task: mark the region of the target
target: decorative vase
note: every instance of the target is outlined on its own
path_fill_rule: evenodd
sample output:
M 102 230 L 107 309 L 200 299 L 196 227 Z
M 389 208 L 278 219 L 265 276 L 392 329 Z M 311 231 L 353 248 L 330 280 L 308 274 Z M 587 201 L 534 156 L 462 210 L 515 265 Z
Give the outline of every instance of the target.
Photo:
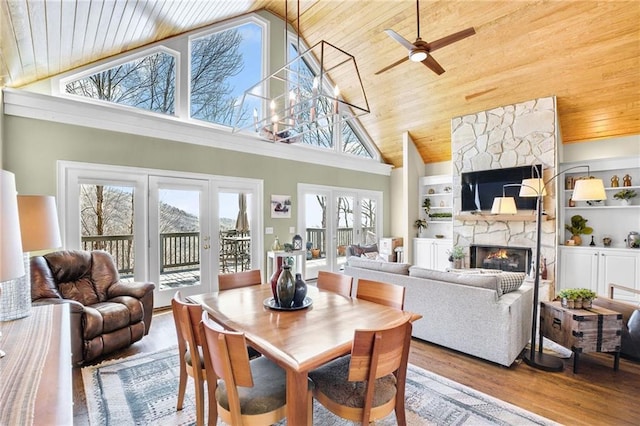
M 279 238 L 276 236 L 273 243 L 271 248 L 272 248 L 273 251 L 278 251 L 282 250 L 282 246 L 280 245 Z
M 277 281 L 276 289 L 278 300 L 279 306 L 282 308 L 291 308 L 295 294 L 295 282 L 293 277 L 291 273 L 291 269 L 289 265 L 285 263 L 282 267 L 282 271 Z
M 572 235 L 571 239 L 574 241 L 576 246 L 578 246 L 582 245 L 582 238 L 577 234 L 573 235 Z
M 279 306 L 279 301 L 277 291 L 277 285 L 279 277 L 282 271 L 283 265 L 283 257 L 276 257 L 276 262 L 277 266 L 275 270 L 270 278 L 270 283 L 274 299 L 276 305 Z
M 463 259 L 454 259 L 453 263 L 454 265 L 454 269 L 462 269 L 463 267 Z
M 295 288 L 293 302 L 293 307 L 300 307 L 302 306 L 307 293 L 307 284 L 303 279 L 301 273 L 296 273 L 295 280 Z
M 588 309 L 592 307 L 592 299 L 583 299 L 582 302 L 582 308 L 584 309 Z

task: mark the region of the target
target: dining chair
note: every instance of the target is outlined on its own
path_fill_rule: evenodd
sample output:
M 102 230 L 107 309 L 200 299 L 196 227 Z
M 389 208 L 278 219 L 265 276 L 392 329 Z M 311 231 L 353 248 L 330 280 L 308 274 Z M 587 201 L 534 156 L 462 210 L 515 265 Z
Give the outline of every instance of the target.
M 351 297 L 353 277 L 343 274 L 320 270 L 322 271 L 318 271 L 318 275 L 316 283 L 317 288 L 334 292 L 346 297 Z
M 320 404 L 339 417 L 367 425 L 371 422 L 386 417 L 391 411 L 395 411 L 397 425 L 406 426 L 405 403 L 405 385 L 412 326 L 408 318 L 400 324 L 389 328 L 376 330 L 356 330 L 350 356 L 341 357 L 309 372 L 309 376 L 313 383 L 313 395 Z
M 405 287 L 398 285 L 370 280 L 364 279 L 359 279 L 356 292 L 356 298 L 370 301 L 398 309 L 403 310 L 404 306 L 405 292 Z
M 224 273 L 218 275 L 218 287 L 220 291 L 249 286 L 262 284 L 261 270 L 257 269 L 233 273 Z
M 178 340 L 178 345 L 180 364 L 180 372 L 178 396 L 176 411 L 182 411 L 188 377 L 192 377 L 195 385 L 196 411 L 196 422 L 198 426 L 204 425 L 204 383 L 206 379 L 204 359 L 202 355 L 202 344 L 198 328 L 203 311 L 200 305 L 186 302 L 178 290 L 174 296 L 171 303 Z M 210 408 L 215 403 L 212 392 L 208 392 L 208 400 Z
M 227 425 L 271 425 L 286 417 L 286 372 L 276 364 L 265 357 L 260 357 L 250 361 L 246 349 L 246 340 L 243 333 L 226 330 L 211 320 L 205 311 L 201 318 L 199 329 L 204 345 L 203 349 L 210 393 L 215 395 L 215 409 L 209 409 L 209 425 L 216 425 L 218 414 Z

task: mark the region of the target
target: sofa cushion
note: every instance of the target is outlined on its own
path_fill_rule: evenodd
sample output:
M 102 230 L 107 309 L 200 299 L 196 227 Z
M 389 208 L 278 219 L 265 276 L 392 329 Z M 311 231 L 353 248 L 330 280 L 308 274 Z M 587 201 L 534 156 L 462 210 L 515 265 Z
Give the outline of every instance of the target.
M 369 245 L 351 245 L 347 247 L 346 253 L 347 257 L 354 256 L 363 256 L 363 253 L 378 252 L 378 247 L 376 243 Z
M 347 261 L 350 266 L 360 268 L 373 270 L 403 275 L 409 275 L 410 264 L 404 263 L 386 262 L 384 261 L 367 259 L 366 257 L 351 256 Z
M 470 274 L 450 272 L 445 272 L 413 266 L 409 268 L 409 275 L 413 277 L 429 279 L 439 281 L 490 289 L 495 291 L 499 297 L 502 294 L 497 275 L 487 274 Z
M 498 275 L 500 282 L 500 286 L 502 294 L 508 293 L 517 290 L 522 284 L 525 278 L 525 272 L 503 272 Z

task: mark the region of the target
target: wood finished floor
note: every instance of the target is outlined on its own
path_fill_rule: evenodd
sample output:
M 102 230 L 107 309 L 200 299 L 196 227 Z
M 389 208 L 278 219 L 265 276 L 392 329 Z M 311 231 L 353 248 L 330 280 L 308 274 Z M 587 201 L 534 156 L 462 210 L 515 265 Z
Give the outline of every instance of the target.
M 640 385 L 640 363 L 621 358 L 619 371 L 613 372 L 613 358 L 605 354 L 592 354 L 581 356 L 578 375 L 572 373 L 573 359 L 565 360 L 564 372 L 552 373 L 536 370 L 517 360 L 511 367 L 507 368 L 438 346 L 414 339 L 412 343 L 410 358 L 411 363 L 492 396 L 566 425 L 640 425 L 640 406 L 637 402 Z M 155 312 L 149 335 L 128 348 L 96 362 L 125 357 L 140 353 L 157 351 L 175 344 L 175 330 L 171 310 Z M 73 369 L 74 400 L 74 425 L 88 425 L 88 416 L 84 390 L 80 368 Z

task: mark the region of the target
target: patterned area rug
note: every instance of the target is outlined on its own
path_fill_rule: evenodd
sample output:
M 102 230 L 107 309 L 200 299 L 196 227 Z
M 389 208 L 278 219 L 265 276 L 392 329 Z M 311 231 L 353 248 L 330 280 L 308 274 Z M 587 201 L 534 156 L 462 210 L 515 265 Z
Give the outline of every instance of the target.
M 180 413 L 175 411 L 178 382 L 178 357 L 176 347 L 151 354 L 141 354 L 128 358 L 106 362 L 100 365 L 84 367 L 82 371 L 91 426 L 112 425 L 116 426 L 135 425 L 195 425 L 194 389 L 193 382 L 189 379 L 184 407 Z M 409 365 L 406 395 L 407 420 L 409 425 L 554 425 L 556 423 L 415 366 Z M 348 426 L 354 424 L 335 416 L 314 401 L 314 424 L 325 426 Z M 396 424 L 395 415 L 391 414 L 375 425 L 392 426 Z M 218 425 L 224 425 L 219 419 Z M 278 423 L 284 425 L 286 421 Z

